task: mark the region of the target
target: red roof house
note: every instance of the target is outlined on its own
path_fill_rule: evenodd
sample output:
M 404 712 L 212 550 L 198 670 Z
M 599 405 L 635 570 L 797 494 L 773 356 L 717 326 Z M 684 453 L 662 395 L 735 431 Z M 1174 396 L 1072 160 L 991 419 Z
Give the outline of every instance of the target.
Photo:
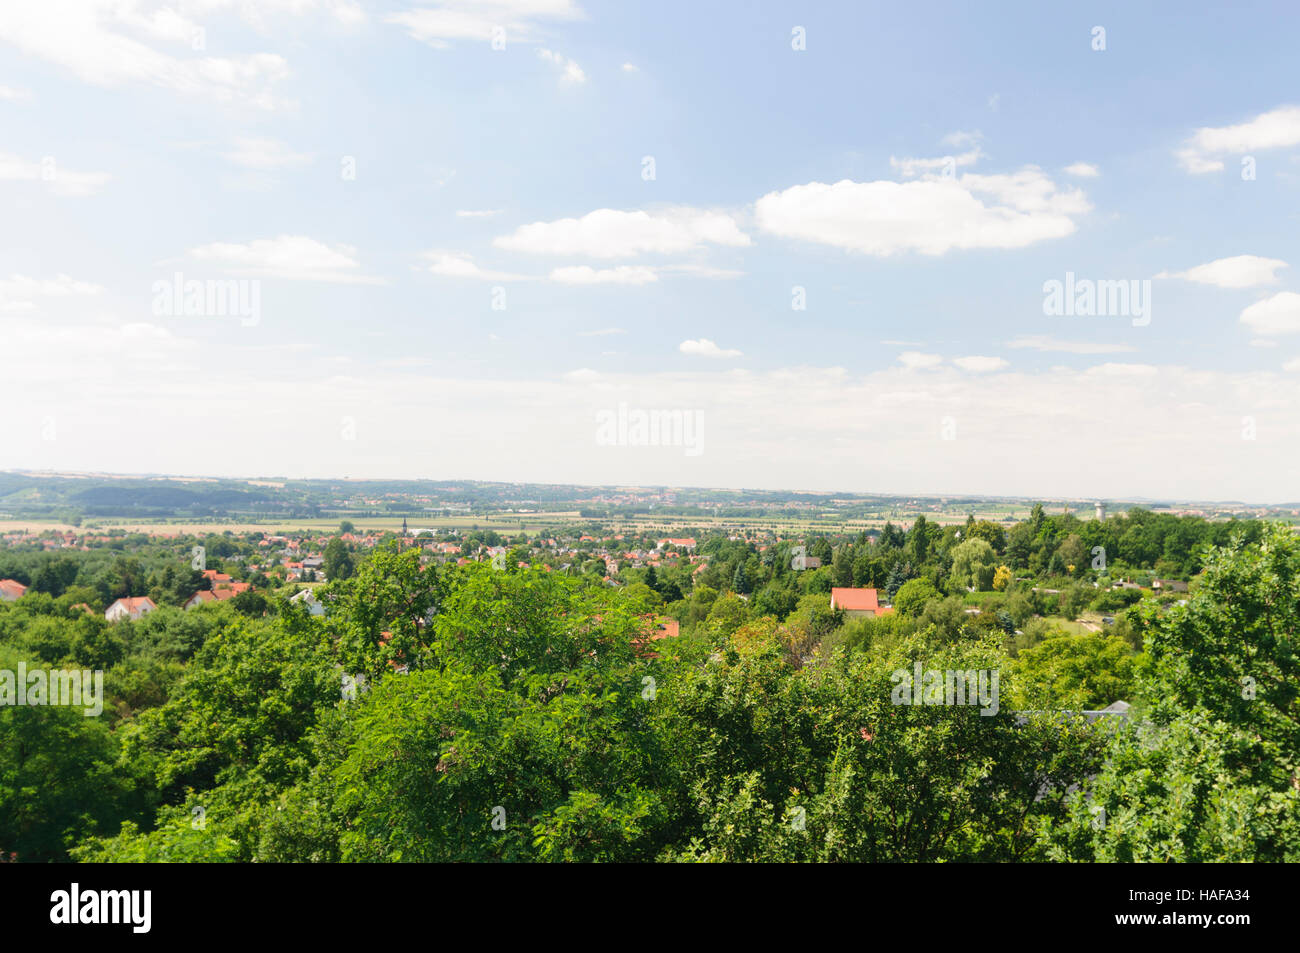
M 878 590 L 873 588 L 834 587 L 831 591 L 830 608 L 844 611 L 848 617 L 877 616 L 883 614 L 878 601 Z

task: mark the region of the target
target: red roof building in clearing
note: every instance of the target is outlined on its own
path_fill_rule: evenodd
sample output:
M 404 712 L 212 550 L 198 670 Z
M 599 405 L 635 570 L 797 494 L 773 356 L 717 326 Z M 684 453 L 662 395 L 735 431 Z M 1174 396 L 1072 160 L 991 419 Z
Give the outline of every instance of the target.
M 646 624 L 646 630 L 641 636 L 633 639 L 633 647 L 637 654 L 646 658 L 655 658 L 659 655 L 646 645 L 665 638 L 674 638 L 680 636 L 680 624 L 678 620 L 663 616 L 656 617 L 648 614 L 641 617 Z
M 834 587 L 831 591 L 830 608 L 844 611 L 849 618 L 869 616 L 873 617 L 883 614 L 878 601 L 878 591 L 873 588 Z
M 666 546 L 669 545 L 684 549 L 692 552 L 696 546 L 696 538 L 667 538 L 658 540 L 658 548 L 662 549 Z
M 128 619 L 134 621 L 157 609 L 156 604 L 148 597 L 127 597 L 116 600 L 105 612 L 106 619 L 111 622 L 116 622 Z
M 14 601 L 22 597 L 25 593 L 28 587 L 12 579 L 4 579 L 0 581 L 0 600 L 7 601 Z

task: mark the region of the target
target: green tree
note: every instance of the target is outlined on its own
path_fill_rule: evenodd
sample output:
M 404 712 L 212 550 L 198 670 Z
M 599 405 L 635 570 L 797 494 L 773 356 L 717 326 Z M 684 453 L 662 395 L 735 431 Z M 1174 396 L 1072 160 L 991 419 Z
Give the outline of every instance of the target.
M 996 568 L 996 557 L 990 544 L 982 539 L 977 538 L 965 540 L 953 550 L 951 576 L 959 583 L 982 591 L 991 590 Z
M 344 542 L 339 537 L 333 537 L 327 545 L 323 557 L 322 567 L 328 579 L 333 580 L 346 580 L 354 573 L 354 561 Z
M 893 607 L 902 615 L 908 617 L 919 616 L 928 602 L 943 597 L 929 580 L 924 578 L 909 580 L 899 588 L 892 601 Z

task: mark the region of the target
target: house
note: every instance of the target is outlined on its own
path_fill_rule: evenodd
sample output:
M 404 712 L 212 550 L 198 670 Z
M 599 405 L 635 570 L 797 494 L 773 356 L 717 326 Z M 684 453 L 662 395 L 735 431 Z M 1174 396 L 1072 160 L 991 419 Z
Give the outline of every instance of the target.
M 0 581 L 0 601 L 14 601 L 22 597 L 26 591 L 28 587 L 12 579 L 4 579 Z
M 1189 587 L 1188 583 L 1176 580 L 1160 579 L 1154 579 L 1152 582 L 1152 589 L 1156 591 L 1183 592 L 1189 592 Z
M 678 620 L 663 616 L 646 615 L 641 618 L 646 624 L 646 629 L 644 634 L 633 639 L 633 647 L 637 654 L 645 658 L 655 658 L 659 655 L 647 646 L 648 644 L 666 638 L 674 638 L 680 636 L 680 624 Z
M 118 622 L 128 619 L 132 621 L 138 620 L 150 612 L 154 611 L 158 608 L 149 597 L 127 597 L 116 600 L 105 612 L 105 618 L 111 622 Z
M 201 605 L 213 602 L 222 601 L 215 591 L 207 590 L 200 590 L 183 604 L 183 610 L 189 611 Z
M 657 548 L 662 549 L 666 546 L 671 545 L 685 550 L 689 552 L 694 550 L 697 541 L 693 538 L 668 538 L 658 540 Z
M 830 608 L 834 610 L 842 610 L 847 618 L 874 617 L 889 613 L 884 609 L 878 603 L 878 590 L 873 588 L 834 587 L 831 591 Z
M 324 604 L 317 599 L 312 589 L 304 589 L 291 597 L 289 601 L 292 603 L 304 606 L 311 616 L 324 616 L 326 612 Z

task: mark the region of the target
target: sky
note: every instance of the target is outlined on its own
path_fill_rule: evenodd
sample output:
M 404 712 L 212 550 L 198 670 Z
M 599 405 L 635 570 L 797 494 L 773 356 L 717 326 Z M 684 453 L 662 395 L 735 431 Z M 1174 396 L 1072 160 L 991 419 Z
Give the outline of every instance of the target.
M 931 4 L 533 0 L 44 0 L 0 9 L 0 468 L 248 477 L 406 478 L 941 494 L 1272 502 L 1300 501 L 1300 69 L 1293 48 L 1300 12 L 1288 4 Z

